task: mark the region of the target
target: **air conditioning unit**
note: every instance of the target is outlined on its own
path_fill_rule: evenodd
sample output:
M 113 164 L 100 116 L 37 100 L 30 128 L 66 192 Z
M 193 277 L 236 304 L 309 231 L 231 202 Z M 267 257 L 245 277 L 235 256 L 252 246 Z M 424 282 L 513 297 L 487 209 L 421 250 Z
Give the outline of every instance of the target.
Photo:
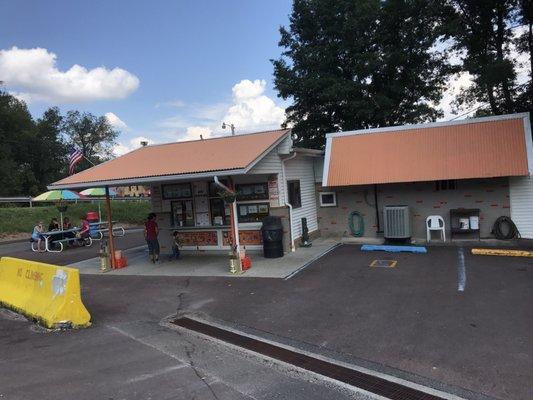
M 384 206 L 383 218 L 384 234 L 385 239 L 408 239 L 411 237 L 410 214 L 409 207 L 405 205 L 400 205 L 396 206 Z

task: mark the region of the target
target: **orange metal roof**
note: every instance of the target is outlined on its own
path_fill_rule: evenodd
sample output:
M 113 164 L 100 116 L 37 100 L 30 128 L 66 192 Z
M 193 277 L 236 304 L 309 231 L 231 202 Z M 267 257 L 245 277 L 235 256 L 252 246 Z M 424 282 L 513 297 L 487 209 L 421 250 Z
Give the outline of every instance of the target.
M 50 187 L 61 186 L 90 186 L 100 183 L 119 184 L 121 180 L 203 173 L 218 171 L 238 170 L 245 169 L 277 143 L 287 134 L 290 130 L 277 130 L 251 134 L 230 136 L 200 140 L 180 142 L 143 147 L 119 157 L 63 179 L 50 185 Z
M 529 127 L 529 117 L 525 114 L 517 114 L 509 116 L 493 117 L 474 119 L 449 123 L 438 123 L 422 125 L 397 127 L 333 134 L 328 135 L 324 175 L 324 186 L 340 186 L 404 182 L 528 175 L 528 147 L 526 143 L 526 123 Z

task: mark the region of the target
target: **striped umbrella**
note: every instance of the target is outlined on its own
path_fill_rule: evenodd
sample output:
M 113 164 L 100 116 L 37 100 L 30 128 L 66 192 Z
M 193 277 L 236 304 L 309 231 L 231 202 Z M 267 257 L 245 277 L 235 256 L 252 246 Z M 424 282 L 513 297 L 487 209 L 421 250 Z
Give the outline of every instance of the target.
M 80 192 L 80 194 L 90 197 L 104 197 L 105 195 L 105 188 L 101 187 L 94 187 L 96 188 L 92 188 L 86 189 Z M 109 189 L 109 193 L 110 197 L 114 197 L 117 196 L 117 192 L 113 189 Z
M 86 196 L 82 195 L 77 192 L 69 190 L 52 190 L 41 194 L 31 200 L 38 202 L 56 202 L 61 203 L 67 200 L 76 200 L 86 198 Z M 66 209 L 66 206 L 64 207 L 60 204 L 58 208 L 60 212 L 61 228 L 63 230 L 63 213 Z
M 86 189 L 80 192 L 83 195 L 90 197 L 104 197 L 105 195 L 105 188 L 101 187 L 94 187 L 96 188 L 92 188 Z M 111 197 L 115 197 L 118 195 L 116 191 L 110 188 L 109 191 L 109 196 Z M 98 213 L 100 221 L 101 221 L 101 208 L 100 201 L 98 201 Z
M 77 200 L 86 197 L 77 192 L 69 190 L 52 190 L 41 194 L 31 200 L 39 202 L 40 201 L 44 202 L 50 201 L 55 201 L 57 202 L 67 200 Z

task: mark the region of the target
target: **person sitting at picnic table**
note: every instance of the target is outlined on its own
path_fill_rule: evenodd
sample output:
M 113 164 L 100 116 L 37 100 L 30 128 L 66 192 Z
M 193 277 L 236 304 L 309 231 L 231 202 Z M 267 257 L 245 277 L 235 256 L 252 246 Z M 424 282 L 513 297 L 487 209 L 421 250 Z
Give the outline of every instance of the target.
M 81 222 L 80 230 L 76 233 L 76 236 L 79 240 L 79 244 L 82 245 L 84 244 L 85 240 L 89 237 L 90 233 L 90 227 L 89 223 L 86 218 L 82 217 Z
M 73 229 L 72 223 L 71 223 L 69 218 L 67 217 L 65 217 L 63 223 L 63 230 L 66 231 Z M 63 234 L 63 238 L 66 239 L 71 239 L 75 237 L 75 236 L 74 232 L 64 232 Z M 72 246 L 72 242 L 67 242 L 67 246 Z
M 58 218 L 52 218 L 50 223 L 48 227 L 48 232 L 56 231 L 60 231 L 60 225 L 57 219 Z M 50 240 L 50 244 L 52 248 L 56 248 L 57 246 L 56 241 L 63 239 L 63 235 L 55 234 L 56 235 L 51 235 Z
M 64 218 L 63 226 L 63 230 L 68 230 L 72 229 L 72 223 L 71 223 L 69 218 L 67 217 Z
M 51 231 L 60 230 L 60 225 L 57 219 L 58 218 L 52 218 L 50 223 L 48 227 L 48 231 Z
M 33 229 L 33 231 L 31 237 L 31 241 L 33 242 L 37 242 L 37 246 L 38 252 L 43 252 L 46 250 L 41 250 L 41 244 L 44 239 L 43 235 L 41 234 L 44 232 L 44 228 L 43 223 L 41 220 Z

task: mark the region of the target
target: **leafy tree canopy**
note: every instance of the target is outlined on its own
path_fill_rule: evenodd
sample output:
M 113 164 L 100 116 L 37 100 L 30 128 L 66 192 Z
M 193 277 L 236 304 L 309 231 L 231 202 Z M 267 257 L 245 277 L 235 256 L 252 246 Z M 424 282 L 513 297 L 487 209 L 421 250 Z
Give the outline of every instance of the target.
M 29 112 L 25 103 L 6 92 L 0 89 L 0 151 L 0 196 L 35 195 L 46 190 L 47 185 L 68 175 L 68 161 L 69 147 L 73 146 L 81 150 L 92 162 L 97 163 L 110 157 L 118 132 L 112 129 L 105 117 L 97 117 L 91 114 L 71 110 L 63 117 L 57 107 L 50 108 L 44 112 L 40 119 L 34 120 Z M 77 166 L 77 172 L 92 165 L 86 161 Z
M 324 135 L 329 132 L 436 120 L 442 114 L 435 106 L 441 98 L 447 76 L 454 70 L 446 63 L 446 52 L 437 48 L 438 40 L 442 35 L 438 22 L 439 16 L 431 0 L 295 0 L 290 18 L 290 26 L 280 28 L 281 38 L 279 44 L 284 50 L 280 59 L 273 60 L 275 83 L 281 97 L 294 101 L 287 109 L 287 124 L 292 126 L 294 131 L 300 138 L 300 144 L 309 147 L 321 148 L 324 144 Z
M 533 49 L 532 36 L 533 7 L 531 1 L 523 0 L 447 0 L 442 3 L 442 17 L 441 24 L 446 35 L 452 43 L 451 48 L 457 52 L 461 61 L 461 70 L 470 74 L 473 78 L 473 85 L 463 90 L 456 100 L 456 106 L 465 109 L 480 104 L 477 115 L 513 113 L 532 110 L 533 101 L 532 79 L 531 70 Z M 530 70 L 525 74 L 519 75 L 519 69 Z M 526 63 L 521 65 L 521 59 L 527 59 Z

